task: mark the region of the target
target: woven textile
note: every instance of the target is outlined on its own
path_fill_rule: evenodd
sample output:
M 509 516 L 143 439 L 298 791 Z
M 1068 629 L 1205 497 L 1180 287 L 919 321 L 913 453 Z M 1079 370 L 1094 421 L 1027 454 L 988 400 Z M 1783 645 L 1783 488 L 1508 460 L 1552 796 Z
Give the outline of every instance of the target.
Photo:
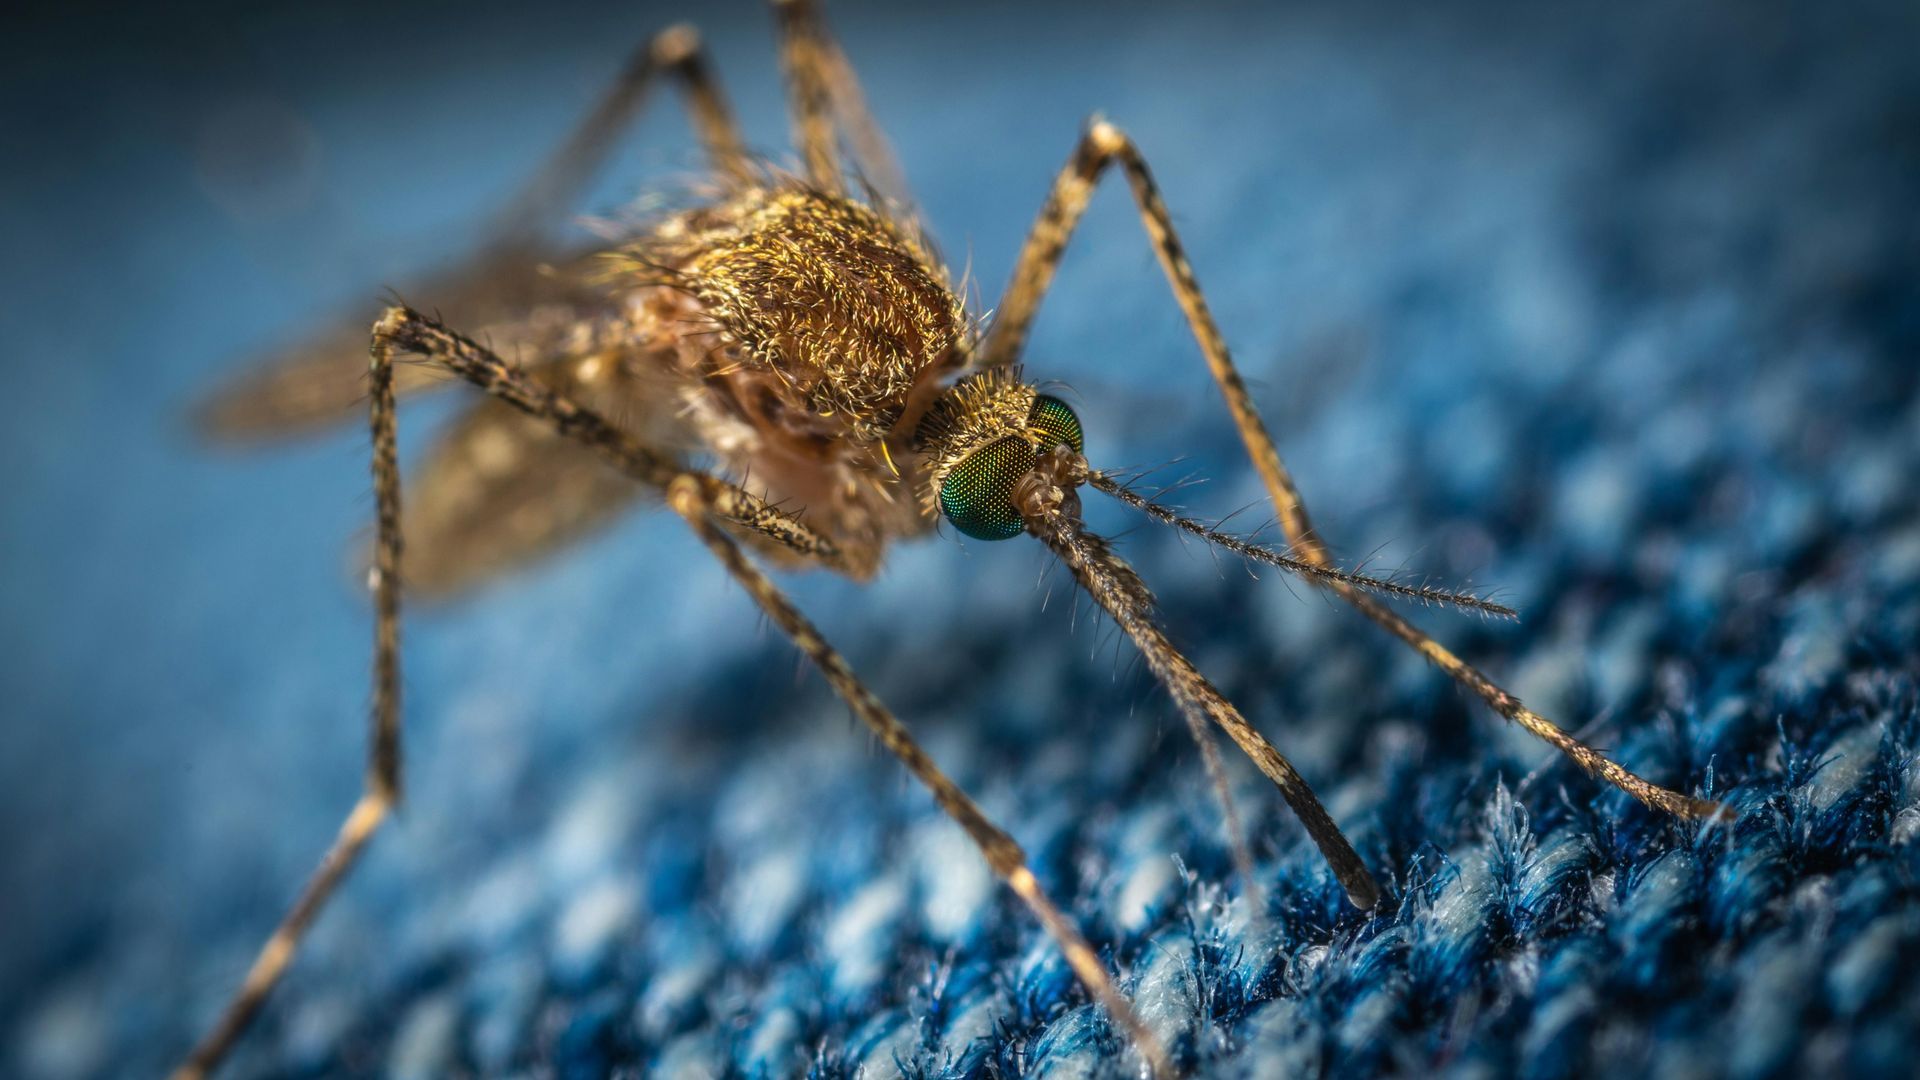
M 1375 912 L 1353 910 L 1273 790 L 1223 742 L 1258 864 L 1258 903 L 1233 869 L 1217 806 L 1184 726 L 1134 655 L 1033 543 L 942 539 L 899 552 L 875 586 L 783 579 L 934 754 L 1013 834 L 1182 1065 L 1204 1075 L 1911 1075 L 1920 1022 L 1920 266 L 1920 22 L 1907 6 L 1635 5 L 1519 13 L 1364 5 L 1336 12 L 1118 13 L 1077 44 L 1078 18 L 990 9 L 932 25 L 847 5 L 833 11 L 955 265 L 971 262 L 989 300 L 1081 118 L 1098 106 L 1141 140 L 1271 427 L 1337 557 L 1446 584 L 1483 583 L 1524 613 L 1518 625 L 1420 609 L 1409 615 L 1538 709 L 1654 781 L 1727 801 L 1739 818 L 1716 828 L 1660 817 L 1579 773 L 1357 616 L 1304 584 L 1246 570 L 1088 493 L 1089 514 L 1160 593 L 1168 632 L 1313 782 L 1388 894 Z M 232 1075 L 1119 1075 L 1139 1064 L 974 851 L 670 518 L 641 515 L 561 559 L 407 623 L 409 804 L 333 907 L 235 1059 Z M 212 1016 L 350 802 L 358 776 L 368 619 L 342 568 L 371 511 L 359 430 L 256 458 L 210 454 L 181 435 L 181 415 L 223 367 L 396 269 L 321 266 L 334 220 L 317 209 L 235 226 L 164 134 L 130 121 L 99 137 L 129 155 L 60 174 L 30 163 L 7 182 L 84 209 L 16 225 L 54 251 L 60 219 L 114 226 L 19 282 L 8 317 L 33 409 L 0 437 L 27 471 L 5 506 L 7 739 L 0 1072 L 45 1077 L 152 1074 Z M 1270 512 L 1117 185 L 1101 195 L 1036 329 L 1029 374 L 1066 383 L 1095 463 L 1208 479 L 1169 498 L 1250 531 Z M 525 85 L 589 85 L 615 63 L 634 13 L 557 23 L 589 58 L 490 51 L 397 82 L 403 131 L 443 129 L 367 236 L 487 204 L 584 100 L 520 101 Z M 343 206 L 359 207 L 402 150 L 371 122 L 387 104 L 335 83 L 280 90 L 309 115 Z M 708 26 L 753 138 L 771 146 L 782 131 L 764 27 Z M 266 23 L 250 44 L 354 42 L 352 28 Z M 446 409 L 429 405 L 402 417 L 409 457 Z M 609 200 L 662 170 L 659 156 L 626 163 Z

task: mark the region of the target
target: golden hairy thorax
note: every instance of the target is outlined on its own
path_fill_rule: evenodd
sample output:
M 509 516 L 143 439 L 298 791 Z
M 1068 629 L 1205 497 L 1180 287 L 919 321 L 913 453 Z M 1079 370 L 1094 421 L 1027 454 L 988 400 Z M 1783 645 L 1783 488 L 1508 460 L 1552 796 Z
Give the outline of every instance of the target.
M 710 377 L 743 373 L 741 403 L 754 420 L 788 428 L 791 433 L 872 445 L 892 433 L 931 376 L 951 365 L 966 342 L 967 320 L 944 270 L 923 239 L 861 204 L 797 186 L 752 189 L 733 199 L 670 219 L 632 252 L 644 260 L 643 281 L 652 278 L 695 302 L 694 320 L 709 322 L 711 333 L 690 338 L 707 350 L 702 365 Z
M 919 232 L 859 203 L 788 183 L 745 191 L 724 201 L 675 214 L 613 256 L 613 282 L 625 286 L 657 336 L 658 356 L 672 365 L 682 385 L 681 411 L 724 465 L 778 502 L 804 508 L 809 521 L 847 551 L 853 576 L 864 577 L 877 568 L 888 540 L 923 534 L 932 526 L 915 494 L 924 481 L 912 438 L 917 424 L 972 345 L 972 328 L 941 264 Z

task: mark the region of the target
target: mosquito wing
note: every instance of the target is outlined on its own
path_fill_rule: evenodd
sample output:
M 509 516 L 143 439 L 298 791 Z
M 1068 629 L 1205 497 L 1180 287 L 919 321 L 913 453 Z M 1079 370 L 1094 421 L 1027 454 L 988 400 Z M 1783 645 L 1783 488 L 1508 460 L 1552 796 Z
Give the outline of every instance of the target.
M 401 521 L 407 547 L 407 586 L 418 595 L 443 597 L 466 589 L 560 549 L 611 523 L 647 495 L 645 487 L 607 465 L 593 450 L 555 431 L 551 424 L 489 397 L 458 418 L 433 446 L 407 486 Z M 641 359 L 600 354 L 551 361 L 531 368 L 531 374 L 579 404 L 623 426 L 650 445 L 673 448 L 689 445 L 691 437 L 678 420 L 673 383 Z
M 378 310 L 373 303 L 275 351 L 205 400 L 197 411 L 198 427 L 211 438 L 242 442 L 266 441 L 310 432 L 358 415 L 364 411 L 369 329 Z M 464 266 L 400 291 L 407 302 L 441 313 L 448 322 L 480 337 L 508 357 L 527 350 L 546 328 L 572 317 L 581 307 L 594 303 L 591 288 L 582 282 L 586 253 L 555 256 L 523 248 L 501 249 L 476 257 Z M 444 374 L 424 365 L 401 365 L 395 372 L 395 391 L 402 395 L 420 392 L 448 382 Z

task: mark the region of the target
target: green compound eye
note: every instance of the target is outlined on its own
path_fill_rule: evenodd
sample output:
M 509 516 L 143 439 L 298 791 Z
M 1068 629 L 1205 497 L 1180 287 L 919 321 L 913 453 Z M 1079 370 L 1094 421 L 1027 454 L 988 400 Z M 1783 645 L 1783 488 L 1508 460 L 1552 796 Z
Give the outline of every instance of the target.
M 940 508 L 950 522 L 965 535 L 979 540 L 1004 540 L 1022 534 L 1024 523 L 1011 501 L 1014 485 L 1036 465 L 1036 453 L 1024 438 L 1010 436 L 996 441 L 970 454 L 951 469 L 944 479 L 939 496 Z
M 1029 418 L 1029 426 L 1041 435 L 1039 453 L 1043 454 L 1063 443 L 1077 453 L 1084 452 L 1084 440 L 1080 423 L 1072 410 L 1059 398 L 1040 394 L 1035 400 Z

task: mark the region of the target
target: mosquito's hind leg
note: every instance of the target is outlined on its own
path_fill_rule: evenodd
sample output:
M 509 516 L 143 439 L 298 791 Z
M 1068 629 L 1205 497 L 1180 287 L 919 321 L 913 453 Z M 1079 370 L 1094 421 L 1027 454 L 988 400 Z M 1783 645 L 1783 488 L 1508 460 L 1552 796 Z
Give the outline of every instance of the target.
M 715 172 L 727 183 L 743 183 L 751 178 L 750 168 L 736 122 L 717 81 L 696 28 L 681 23 L 659 32 L 633 54 L 614 83 L 514 198 L 501 218 L 495 245 L 508 247 L 537 242 L 539 232 L 577 201 L 587 183 L 607 157 L 617 137 L 644 104 L 647 94 L 661 77 L 671 77 L 681 85 L 688 114 Z
M 1094 120 L 1056 182 L 1027 240 L 977 362 L 984 367 L 1009 363 L 1018 358 L 1039 303 L 1051 282 L 1065 248 L 1103 172 L 1117 162 L 1125 173 L 1153 248 L 1275 506 L 1294 555 L 1324 567 L 1333 566 L 1325 546 L 1313 530 L 1299 492 L 1255 408 L 1208 307 L 1150 171 L 1134 143 L 1110 123 Z M 1614 785 L 1649 806 L 1684 817 L 1715 813 L 1717 804 L 1657 786 L 1612 761 L 1537 713 L 1381 602 L 1340 581 L 1315 579 L 1417 650 L 1500 713 L 1563 752 L 1584 770 Z
M 175 1080 L 199 1079 L 216 1067 L 255 1016 L 290 963 L 306 931 L 402 796 L 402 765 L 400 741 L 400 660 L 399 645 L 400 567 L 403 543 L 400 525 L 400 475 L 397 462 L 394 382 L 391 350 L 375 342 L 369 379 L 372 472 L 375 484 L 377 532 L 372 584 L 375 610 L 373 697 L 368 766 L 362 794 L 342 824 L 335 840 L 284 919 L 264 944 L 240 987 L 213 1026 L 174 1073 Z
M 572 207 L 660 77 L 679 82 L 693 125 L 718 177 L 729 186 L 750 181 L 751 169 L 735 122 L 694 29 L 683 24 L 660 32 L 637 50 L 602 97 L 496 218 L 490 231 L 464 263 L 415 287 L 450 317 L 467 326 L 483 326 L 524 316 L 530 308 L 572 300 L 573 254 L 555 251 L 547 232 Z M 282 350 L 217 393 L 198 408 L 198 426 L 217 438 L 252 439 L 290 434 L 331 423 L 359 405 L 363 392 L 365 313 Z M 402 396 L 444 383 L 416 369 L 400 369 L 395 387 Z M 560 263 L 557 273 L 545 266 Z
M 844 191 L 836 139 L 836 122 L 848 141 L 862 181 L 872 186 L 885 198 L 905 207 L 911 202 L 903 174 L 888 143 L 871 114 L 854 71 L 825 22 L 817 0 L 773 0 L 781 37 L 781 62 L 787 77 L 795 139 L 810 184 L 828 192 Z
M 712 520 L 713 506 L 700 485 L 691 477 L 675 481 L 668 490 L 669 505 L 690 525 L 723 566 L 818 669 L 848 706 L 929 790 L 940 807 L 965 830 L 992 868 L 1039 920 L 1060 947 L 1077 977 L 1120 1027 L 1126 1030 L 1157 1076 L 1173 1075 L 1165 1050 L 1116 987 L 1094 949 L 1038 883 L 1019 844 L 987 817 L 975 802 L 939 768 L 912 737 L 904 724 L 868 689 L 842 657 L 795 606 Z

